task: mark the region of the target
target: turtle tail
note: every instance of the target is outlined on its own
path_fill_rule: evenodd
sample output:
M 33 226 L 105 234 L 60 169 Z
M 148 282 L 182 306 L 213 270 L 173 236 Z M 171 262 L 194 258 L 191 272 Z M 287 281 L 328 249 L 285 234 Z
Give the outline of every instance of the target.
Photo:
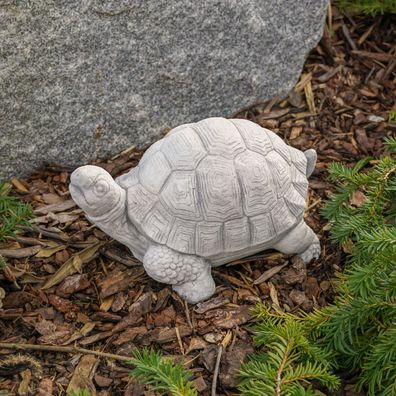
M 303 152 L 307 160 L 306 175 L 308 178 L 313 172 L 316 164 L 317 158 L 317 154 L 315 150 L 313 149 L 309 149 Z

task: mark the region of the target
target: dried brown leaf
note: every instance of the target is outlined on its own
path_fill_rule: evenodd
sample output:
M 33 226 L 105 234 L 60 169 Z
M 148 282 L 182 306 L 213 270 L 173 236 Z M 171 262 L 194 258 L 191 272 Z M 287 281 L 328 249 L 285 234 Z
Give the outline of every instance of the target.
M 72 208 L 76 206 L 75 202 L 72 199 L 64 201 L 58 203 L 47 205 L 36 209 L 34 212 L 35 215 L 45 215 L 51 212 L 53 213 L 62 212 L 63 212 Z
M 194 311 L 199 314 L 202 314 L 212 309 L 218 308 L 225 305 L 229 303 L 230 301 L 229 299 L 222 296 L 218 296 L 205 301 L 199 303 L 195 305 Z
M 39 251 L 35 256 L 35 257 L 40 258 L 47 258 L 51 256 L 61 250 L 65 249 L 67 247 L 64 245 L 57 245 L 59 246 L 48 248 L 44 248 Z
M 43 290 L 51 288 L 59 283 L 68 276 L 81 271 L 81 267 L 83 263 L 87 262 L 95 255 L 99 248 L 103 246 L 106 242 L 97 242 L 77 254 L 73 256 L 63 264 L 61 268 L 53 275 L 47 281 L 42 288 Z
M 279 308 L 280 308 L 280 304 L 279 303 L 277 291 L 274 285 L 270 282 L 268 282 L 268 284 L 270 292 L 270 297 L 272 301 L 273 305 Z

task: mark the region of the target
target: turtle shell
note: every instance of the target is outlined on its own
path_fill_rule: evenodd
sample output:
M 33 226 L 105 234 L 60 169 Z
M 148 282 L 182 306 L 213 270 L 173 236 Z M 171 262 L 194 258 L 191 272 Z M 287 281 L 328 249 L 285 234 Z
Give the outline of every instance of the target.
M 211 118 L 192 124 L 182 125 L 169 132 L 167 136 L 154 144 L 146 151 L 137 167 L 127 174 L 120 177 L 117 182 L 127 190 L 127 210 L 129 218 L 140 231 L 159 244 L 165 244 L 176 251 L 208 257 L 236 252 L 278 239 L 303 218 L 308 183 L 306 173 L 307 159 L 302 152 L 287 145 L 274 133 L 246 120 L 235 119 Z

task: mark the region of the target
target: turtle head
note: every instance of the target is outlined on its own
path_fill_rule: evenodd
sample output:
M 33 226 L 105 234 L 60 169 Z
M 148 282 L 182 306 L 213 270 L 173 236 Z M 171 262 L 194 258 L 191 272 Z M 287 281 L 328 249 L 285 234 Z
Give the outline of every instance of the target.
M 116 183 L 108 172 L 101 168 L 96 166 L 87 165 L 77 168 L 72 174 L 70 180 L 69 190 L 73 199 L 79 207 L 85 211 L 89 218 L 96 219 L 104 218 L 122 205 L 125 195 L 124 190 Z

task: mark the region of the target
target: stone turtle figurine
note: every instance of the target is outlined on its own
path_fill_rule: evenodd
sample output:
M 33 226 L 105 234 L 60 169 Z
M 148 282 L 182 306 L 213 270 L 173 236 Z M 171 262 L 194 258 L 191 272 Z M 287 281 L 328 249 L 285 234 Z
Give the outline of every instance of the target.
M 182 125 L 174 129 L 145 152 L 138 166 L 115 180 L 102 168 L 88 165 L 76 169 L 71 176 L 70 191 L 73 199 L 86 212 L 88 219 L 112 237 L 129 247 L 135 257 L 142 261 L 147 274 L 159 282 L 171 284 L 174 290 L 192 304 L 208 298 L 214 293 L 215 285 L 211 275 L 211 268 L 271 248 L 287 254 L 299 254 L 306 263 L 320 255 L 320 242 L 303 218 L 308 185 L 307 177 L 312 173 L 316 162 L 316 152 L 311 149 L 304 153 L 287 145 L 274 133 L 250 121 L 239 119 L 209 118 L 196 123 Z

